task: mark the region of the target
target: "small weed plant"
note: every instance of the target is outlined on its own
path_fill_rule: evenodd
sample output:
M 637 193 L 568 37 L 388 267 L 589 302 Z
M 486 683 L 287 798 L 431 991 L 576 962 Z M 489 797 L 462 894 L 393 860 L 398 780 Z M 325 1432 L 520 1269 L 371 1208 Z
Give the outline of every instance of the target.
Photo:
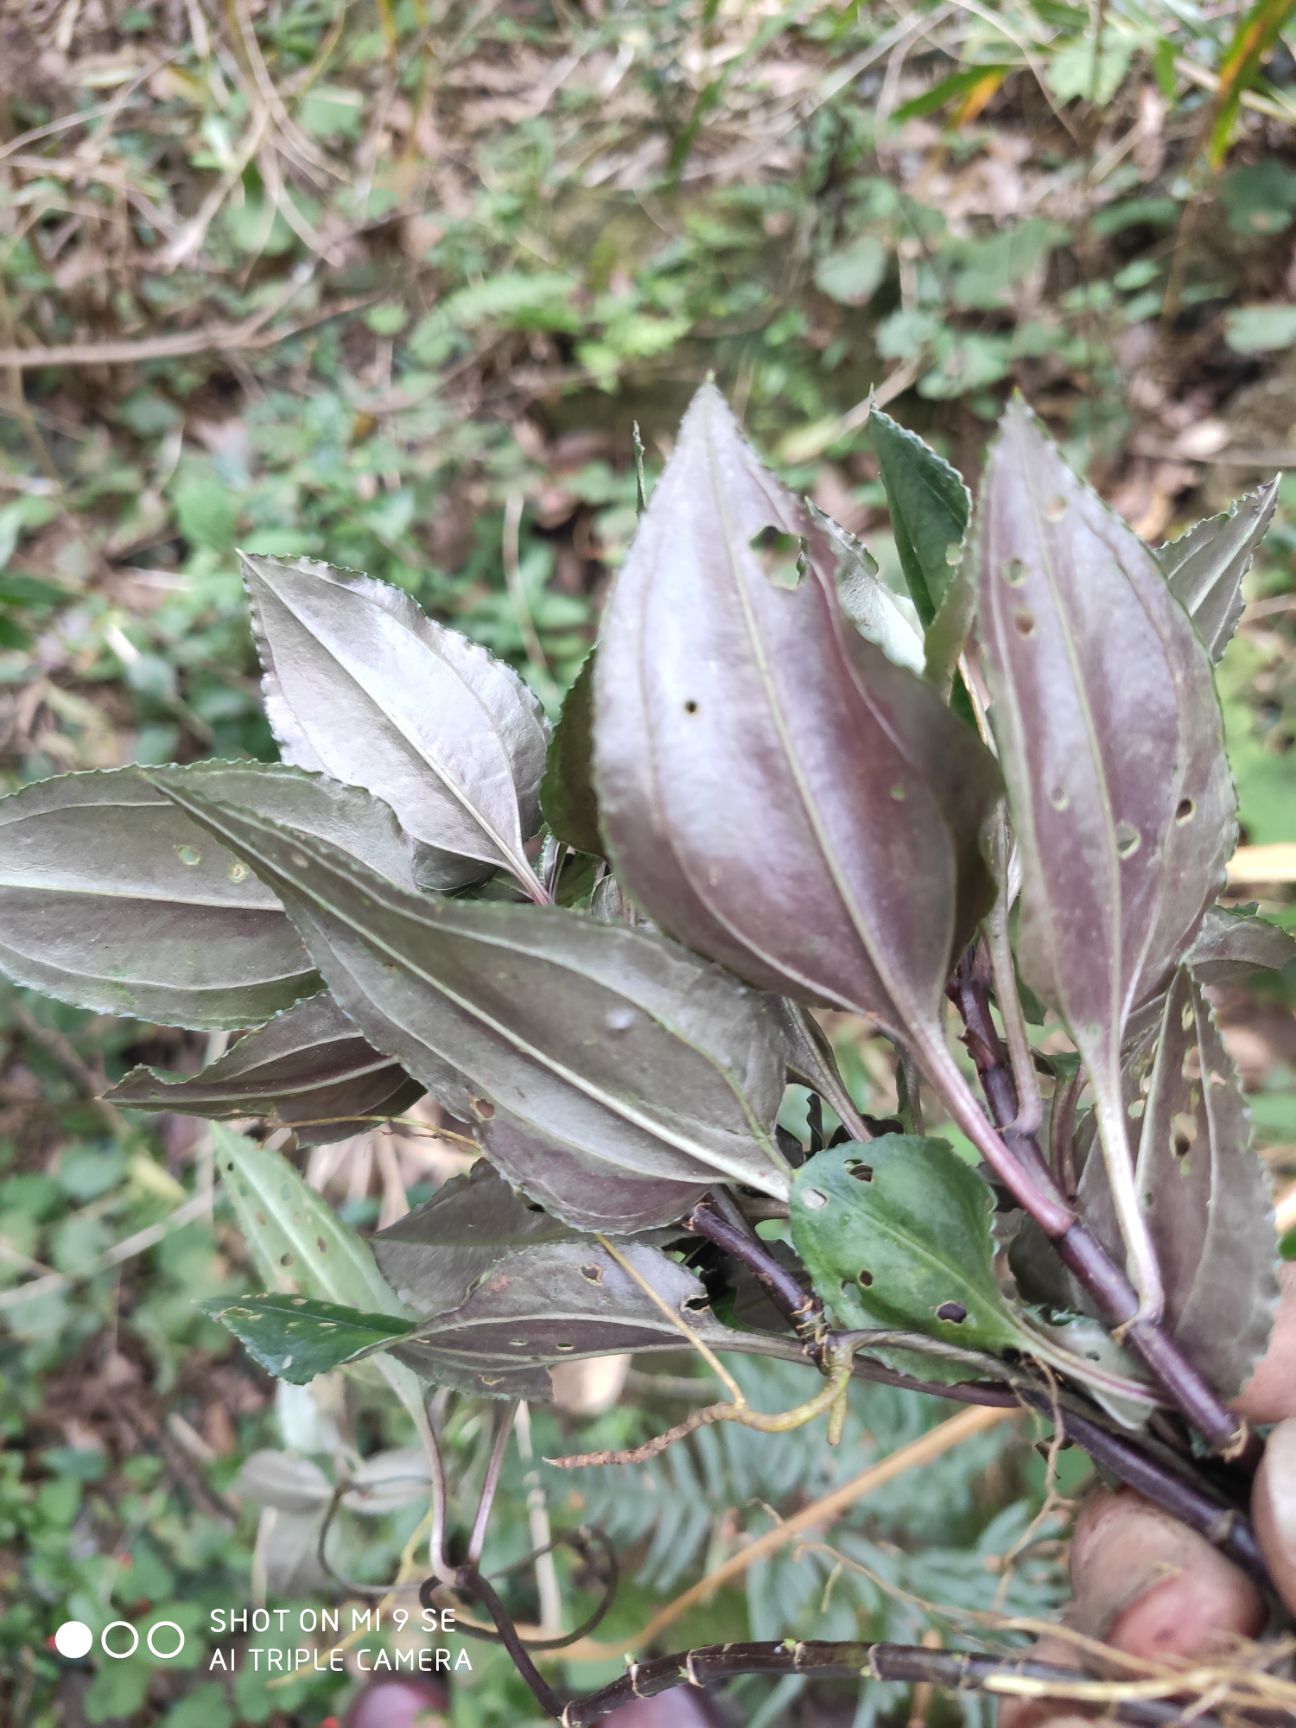
M 858 1378 L 1037 1411 L 1101 1465 L 1264 1575 L 1242 1504 L 1256 1452 L 1227 1406 L 1265 1349 L 1277 1298 L 1271 1193 L 1205 986 L 1288 960 L 1294 944 L 1251 912 L 1218 905 L 1237 830 L 1213 671 L 1241 612 L 1241 581 L 1275 504 L 1271 487 L 1154 551 L 1104 507 L 1018 401 L 1003 416 L 975 505 L 954 469 L 879 411 L 870 424 L 908 592 L 888 587 L 862 544 L 763 468 L 711 383 L 691 405 L 555 728 L 514 671 L 383 583 L 311 560 L 246 556 L 243 566 L 280 765 L 229 761 L 69 775 L 32 784 L 0 803 L 0 963 L 20 983 L 95 1010 L 243 1036 L 196 1078 L 135 1069 L 110 1095 L 118 1106 L 267 1121 L 313 1144 L 398 1116 L 427 1093 L 482 1156 L 427 1204 L 368 1241 L 341 1225 L 269 1147 L 218 1128 L 220 1162 L 254 1251 L 267 1195 L 312 1244 L 312 1277 L 211 1306 L 260 1363 L 291 1383 L 361 1362 L 384 1373 L 436 1457 L 423 1383 L 502 1401 L 545 1398 L 552 1366 L 585 1356 L 694 1348 L 728 1393 L 622 1461 L 651 1457 L 677 1436 L 718 1421 L 778 1432 L 820 1421 L 841 1438 L 849 1385 Z M 1047 1664 L 886 1644 L 730 1644 L 647 1660 L 595 1695 L 559 1698 L 478 1565 L 495 1466 L 462 1564 L 447 1556 L 443 1484 L 431 1517 L 431 1592 L 450 1589 L 488 1613 L 543 1708 L 575 1728 L 639 1694 L 746 1673 L 822 1673 L 1048 1690 Z M 862 1017 L 894 1043 L 897 1090 L 881 1103 L 846 1086 L 818 1011 Z M 732 1351 L 802 1363 L 807 1395 L 792 1411 L 756 1410 L 723 1363 Z

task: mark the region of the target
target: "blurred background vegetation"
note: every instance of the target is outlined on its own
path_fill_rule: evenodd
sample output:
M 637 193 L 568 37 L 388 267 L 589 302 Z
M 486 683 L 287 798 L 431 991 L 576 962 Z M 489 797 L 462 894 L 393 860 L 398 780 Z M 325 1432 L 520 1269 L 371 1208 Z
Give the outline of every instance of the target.
M 233 548 L 323 557 L 393 581 L 517 665 L 553 707 L 588 647 L 601 591 L 635 524 L 634 427 L 642 427 L 650 478 L 695 384 L 710 369 L 784 474 L 894 564 L 865 424 L 870 391 L 974 477 L 1004 395 L 1019 386 L 1114 505 L 1153 543 L 1283 469 L 1280 509 L 1220 678 L 1249 846 L 1292 841 L 1296 710 L 1296 5 L 1225 0 L 916 0 L 911 4 L 757 0 L 32 0 L 0 9 L 0 769 L 5 787 L 70 769 L 270 752 Z M 232 1680 L 206 1672 L 207 1611 L 271 1595 L 320 1602 L 338 1591 L 313 1565 L 317 1528 L 257 1500 L 253 1454 L 276 1449 L 335 1473 L 357 1455 L 408 1441 L 397 1414 L 271 1387 L 191 1303 L 245 1285 L 243 1249 L 213 1188 L 210 1142 L 191 1122 L 126 1120 L 94 1095 L 133 1060 L 196 1067 L 209 1041 L 78 1013 L 0 985 L 0 1317 L 6 1396 L 0 1411 L 0 1717 L 29 1724 L 314 1724 L 352 1709 L 353 1679 L 312 1676 L 278 1688 L 245 1663 Z M 853 1508 L 813 1550 L 786 1545 L 689 1616 L 690 1636 L 947 1635 L 950 1610 L 1047 1608 L 1058 1585 L 1059 1522 L 1045 1490 L 1075 1488 L 1081 1467 L 1037 1458 L 1026 1435 L 997 1429 Z M 869 1388 L 840 1457 L 805 1439 L 707 1431 L 640 1474 L 547 1478 L 553 1520 L 603 1523 L 630 1573 L 606 1637 L 632 1639 L 658 1605 L 767 1526 L 949 1413 Z M 1296 1050 L 1288 981 L 1220 1003 L 1274 1169 L 1296 1168 Z M 443 1147 L 416 1133 L 312 1153 L 306 1172 L 360 1226 L 425 1197 L 455 1164 Z M 988 1720 L 979 1704 L 797 1687 L 739 1691 L 732 1717 L 759 1725 Z M 683 1362 L 655 1390 L 644 1374 L 602 1415 L 587 1388 L 566 1414 L 535 1411 L 535 1454 L 642 1439 L 692 1395 Z M 192 1634 L 183 1659 L 68 1668 L 45 1644 L 62 1618 L 148 1620 L 165 1615 Z M 474 1645 L 474 1671 L 447 1707 L 459 1728 L 532 1719 L 503 1662 Z M 349 1522 L 344 1571 L 374 1581 L 392 1576 L 418 1507 Z M 1291 853 L 1271 852 L 1235 888 L 1290 924 Z M 440 1410 L 458 1479 L 481 1454 L 481 1413 L 452 1404 Z M 501 1553 L 528 1547 L 522 1465 L 510 1463 Z M 857 1079 L 890 1085 L 882 1051 L 846 1031 Z M 783 1368 L 761 1368 L 750 1391 L 770 1409 L 796 1400 Z M 573 1618 L 593 1599 L 577 1569 L 561 1574 Z M 362 1728 L 403 1728 L 393 1701 Z M 586 1664 L 569 1677 L 593 1685 L 616 1668 Z

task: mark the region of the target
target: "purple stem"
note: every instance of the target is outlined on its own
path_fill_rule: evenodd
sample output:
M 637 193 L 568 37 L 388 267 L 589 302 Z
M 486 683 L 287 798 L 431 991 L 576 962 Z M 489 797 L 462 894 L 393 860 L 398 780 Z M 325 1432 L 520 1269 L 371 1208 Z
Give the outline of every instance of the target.
M 990 1010 L 988 991 L 971 964 L 959 964 L 949 992 L 967 1028 L 967 1046 L 979 1073 L 995 1124 L 1019 1165 L 1023 1165 L 1042 1204 L 1023 1203 L 1049 1235 L 1059 1256 L 1094 1299 L 1105 1322 L 1143 1362 L 1159 1386 L 1214 1450 L 1229 1456 L 1238 1449 L 1240 1425 L 1203 1376 L 1159 1323 L 1139 1317 L 1140 1304 L 1134 1287 L 1088 1226 L 1075 1217 L 1054 1177 L 1034 1135 L 1023 1135 L 1012 1128 L 1018 1104 L 1007 1055 Z M 1063 1208 L 1067 1221 L 1058 1216 Z
M 818 1366 L 822 1360 L 822 1336 L 826 1328 L 823 1304 L 799 1271 L 781 1264 L 741 1215 L 725 1216 L 730 1210 L 721 1191 L 703 1198 L 685 1221 L 685 1228 L 701 1235 L 749 1269 L 796 1332 L 809 1358 Z
M 855 1355 L 852 1371 L 858 1378 L 966 1403 L 1009 1408 L 1026 1404 L 1052 1420 L 1065 1439 L 1080 1446 L 1100 1467 L 1203 1536 L 1244 1570 L 1271 1588 L 1251 1524 L 1241 1513 L 1226 1506 L 1180 1472 L 1126 1436 L 1113 1432 L 1069 1395 L 1057 1396 L 1050 1387 L 1034 1385 L 1015 1373 L 1011 1383 L 972 1381 L 952 1385 L 924 1380 L 892 1369 L 868 1356 Z M 779 1262 L 741 1216 L 721 1216 L 727 1197 L 721 1191 L 698 1204 L 686 1222 L 689 1229 L 704 1236 L 750 1270 L 801 1338 L 807 1358 L 822 1366 L 826 1345 L 854 1343 L 859 1351 L 868 1351 L 870 1335 L 828 1332 L 822 1307 L 797 1269 Z
M 621 1708 L 685 1685 L 699 1687 L 749 1674 L 873 1680 L 880 1683 L 928 1684 L 956 1691 L 981 1690 L 1002 1698 L 1013 1695 L 1015 1680 L 1034 1682 L 1032 1697 L 1051 1688 L 1063 1700 L 1068 1688 L 1087 1677 L 1082 1671 L 1042 1662 L 1028 1655 L 1008 1656 L 885 1643 L 806 1641 L 787 1641 L 704 1646 L 629 1665 L 626 1675 L 595 1692 L 571 1700 L 558 1718 L 563 1728 L 587 1728 Z M 1144 1728 L 1160 1728 L 1185 1721 L 1184 1703 L 1155 1699 L 1122 1700 L 1109 1706 L 1102 1720 Z M 1283 1722 L 1283 1712 L 1259 1710 L 1230 1716 L 1232 1723 L 1258 1725 Z M 1193 1714 L 1195 1728 L 1221 1728 L 1218 1716 Z

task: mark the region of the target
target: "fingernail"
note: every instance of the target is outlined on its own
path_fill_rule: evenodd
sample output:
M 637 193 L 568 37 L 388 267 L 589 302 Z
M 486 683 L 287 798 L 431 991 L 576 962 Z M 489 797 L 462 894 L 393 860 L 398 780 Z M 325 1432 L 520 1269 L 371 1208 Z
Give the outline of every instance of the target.
M 1296 1417 L 1280 1423 L 1269 1436 L 1262 1462 L 1256 1477 L 1253 1494 L 1253 1514 L 1257 1538 L 1277 1590 L 1290 1608 L 1296 1608 Z

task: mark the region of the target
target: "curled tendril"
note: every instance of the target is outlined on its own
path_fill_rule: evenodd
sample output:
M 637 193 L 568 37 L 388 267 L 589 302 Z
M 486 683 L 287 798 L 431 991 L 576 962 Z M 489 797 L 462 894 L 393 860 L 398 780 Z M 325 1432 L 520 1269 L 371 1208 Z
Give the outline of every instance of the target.
M 419 1588 L 419 1602 L 425 1609 L 434 1610 L 433 1593 L 445 1584 L 481 1601 L 496 1622 L 496 1630 L 457 1623 L 456 1630 L 464 1635 L 513 1648 L 514 1643 L 521 1649 L 551 1652 L 567 1648 L 592 1634 L 610 1610 L 619 1586 L 619 1567 L 614 1549 L 606 1535 L 594 1526 L 583 1526 L 575 1530 L 556 1533 L 550 1542 L 486 1576 L 469 1566 L 460 1567 L 448 1578 L 428 1577 Z M 543 1556 L 567 1548 L 588 1564 L 601 1559 L 605 1578 L 602 1597 L 588 1617 L 575 1628 L 561 1636 L 541 1639 L 523 1639 L 493 1590 L 489 1590 L 489 1579 L 505 1577 L 531 1564 Z M 495 1605 L 479 1589 L 485 1584 Z

